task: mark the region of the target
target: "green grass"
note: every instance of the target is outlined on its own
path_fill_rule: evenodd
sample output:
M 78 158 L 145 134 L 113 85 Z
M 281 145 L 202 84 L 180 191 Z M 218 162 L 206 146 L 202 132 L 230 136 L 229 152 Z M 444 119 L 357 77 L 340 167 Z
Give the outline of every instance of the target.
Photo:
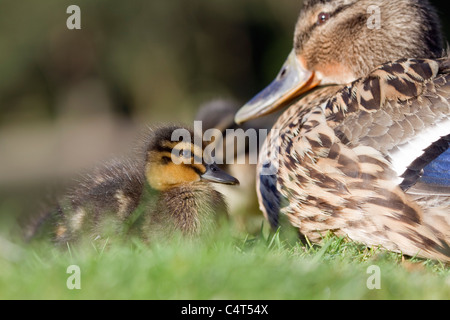
M 46 242 L 39 242 L 31 245 L 15 244 L 1 236 L 0 241 L 0 299 L 7 299 L 450 299 L 450 269 L 437 262 L 411 259 L 403 264 L 401 255 L 377 250 L 368 250 L 361 246 L 345 239 L 332 236 L 325 237 L 322 246 L 304 245 L 297 241 L 283 240 L 283 235 L 262 231 L 256 236 L 232 235 L 224 228 L 213 237 L 192 241 L 176 239 L 167 243 L 149 245 L 136 240 L 130 240 L 124 243 L 89 243 L 63 248 L 57 248 Z M 68 276 L 67 267 L 74 264 L 79 266 L 81 271 L 81 290 L 69 290 L 66 285 Z M 371 274 L 366 273 L 370 265 L 376 265 L 380 268 L 381 280 L 381 289 L 368 290 L 366 283 Z

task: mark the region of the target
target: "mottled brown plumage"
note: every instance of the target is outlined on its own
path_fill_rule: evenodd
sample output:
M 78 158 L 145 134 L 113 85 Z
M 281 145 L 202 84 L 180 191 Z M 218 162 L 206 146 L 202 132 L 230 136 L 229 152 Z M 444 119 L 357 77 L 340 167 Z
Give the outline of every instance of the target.
M 265 114 L 286 103 L 292 103 L 274 125 L 280 135 L 270 134 L 263 147 L 279 170 L 274 175 L 262 175 L 262 169 L 268 164 L 260 163 L 258 170 L 257 189 L 262 210 L 273 226 L 278 225 L 278 213 L 287 215 L 291 223 L 310 239 L 318 243 L 329 230 L 340 236 L 346 236 L 370 246 L 379 246 L 409 255 L 450 261 L 450 194 L 448 185 L 429 184 L 423 179 L 424 169 L 448 150 L 450 138 L 450 81 L 449 58 L 444 55 L 437 16 L 427 1 L 408 0 L 392 1 L 311 0 L 306 2 L 296 27 L 293 52 L 275 82 L 246 105 L 236 116 L 238 122 Z M 367 9 L 371 5 L 377 5 L 381 13 L 380 29 L 369 29 L 367 23 L 370 16 Z M 281 93 L 274 88 L 283 86 L 290 79 L 293 68 L 299 71 L 304 82 L 300 84 L 296 80 Z M 292 104 L 294 97 L 315 87 L 320 86 Z M 318 21 L 318 17 L 325 17 L 326 22 Z
M 101 166 L 83 178 L 81 183 L 61 199 L 56 210 L 48 215 L 48 221 L 52 226 L 52 237 L 58 243 L 74 242 L 86 235 L 91 240 L 113 236 L 121 236 L 136 234 L 147 240 L 153 240 L 170 237 L 177 233 L 190 237 L 210 232 L 220 216 L 227 214 L 226 204 L 222 195 L 213 188 L 209 182 L 236 184 L 237 180 L 219 169 L 215 164 L 207 162 L 203 157 L 203 146 L 194 144 L 194 135 L 190 130 L 177 126 L 164 126 L 153 130 L 142 151 L 134 158 L 127 160 L 115 160 Z M 171 136 L 176 130 L 189 135 L 189 141 Z

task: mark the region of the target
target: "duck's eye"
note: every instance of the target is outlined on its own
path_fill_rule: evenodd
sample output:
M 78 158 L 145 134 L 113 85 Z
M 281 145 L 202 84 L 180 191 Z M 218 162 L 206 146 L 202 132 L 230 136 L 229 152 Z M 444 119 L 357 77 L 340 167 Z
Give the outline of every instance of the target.
M 327 21 L 329 20 L 330 16 L 330 14 L 328 13 L 322 12 L 318 15 L 318 19 L 317 24 L 319 25 L 323 24 Z

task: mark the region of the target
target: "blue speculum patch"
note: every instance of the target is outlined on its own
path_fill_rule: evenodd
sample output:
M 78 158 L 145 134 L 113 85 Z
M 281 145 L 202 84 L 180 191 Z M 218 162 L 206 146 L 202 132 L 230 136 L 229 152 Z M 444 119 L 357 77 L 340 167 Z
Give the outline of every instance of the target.
M 424 174 L 421 180 L 426 183 L 435 184 L 439 185 L 450 186 L 450 149 L 443 153 L 424 168 Z

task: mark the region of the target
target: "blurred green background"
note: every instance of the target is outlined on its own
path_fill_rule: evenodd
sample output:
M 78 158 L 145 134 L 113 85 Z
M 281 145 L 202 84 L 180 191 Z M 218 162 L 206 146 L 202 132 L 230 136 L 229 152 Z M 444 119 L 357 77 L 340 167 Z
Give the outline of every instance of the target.
M 139 0 L 129 1 L 107 0 L 0 0 L 0 213 L 13 212 L 22 213 L 35 206 L 30 199 L 40 197 L 47 192 L 46 185 L 54 179 L 69 176 L 112 154 L 123 152 L 144 125 L 166 121 L 191 123 L 199 106 L 213 98 L 233 98 L 242 104 L 273 79 L 292 46 L 293 31 L 302 1 L 282 0 Z M 75 4 L 81 7 L 81 30 L 67 30 L 67 6 Z M 434 1 L 438 7 L 447 35 L 449 28 L 444 9 L 445 3 Z

